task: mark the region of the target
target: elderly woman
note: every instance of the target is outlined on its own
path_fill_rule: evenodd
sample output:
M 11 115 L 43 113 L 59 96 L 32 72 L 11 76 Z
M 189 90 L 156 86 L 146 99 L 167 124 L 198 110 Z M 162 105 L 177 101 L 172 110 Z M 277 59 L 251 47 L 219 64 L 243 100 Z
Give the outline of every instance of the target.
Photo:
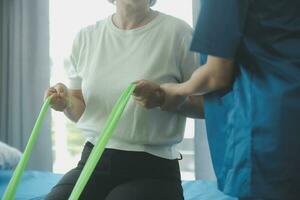
M 173 82 L 180 83 L 187 80 L 198 65 L 197 55 L 189 51 L 189 47 L 192 36 L 192 29 L 185 23 L 175 18 L 153 10 L 149 8 L 155 4 L 156 0 L 110 0 L 116 7 L 116 13 L 104 20 L 81 30 L 74 41 L 70 62 L 67 71 L 69 78 L 68 87 L 60 83 L 48 89 L 45 96 L 53 96 L 51 104 L 53 109 L 63 112 L 70 119 L 74 121 L 86 136 L 87 140 L 78 166 L 67 173 L 48 195 L 46 200 L 67 199 L 70 194 L 97 139 L 113 107 L 116 100 L 121 93 L 133 80 L 146 79 L 159 83 Z M 169 113 L 156 109 L 148 111 L 133 101 L 130 101 L 118 126 L 91 178 L 82 194 L 80 199 L 117 200 L 179 200 L 184 199 L 178 162 L 180 155 L 175 146 L 182 141 L 185 123 L 185 115 L 200 115 L 200 110 L 195 112 L 195 106 L 187 101 L 176 113 Z

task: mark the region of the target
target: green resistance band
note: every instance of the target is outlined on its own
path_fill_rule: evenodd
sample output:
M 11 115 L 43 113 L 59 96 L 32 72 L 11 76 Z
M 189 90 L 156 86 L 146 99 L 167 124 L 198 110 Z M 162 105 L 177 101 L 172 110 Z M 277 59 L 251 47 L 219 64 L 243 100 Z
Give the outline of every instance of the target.
M 95 168 L 104 150 L 106 145 L 112 134 L 114 129 L 115 129 L 120 118 L 125 108 L 127 103 L 129 100 L 131 95 L 135 88 L 135 84 L 131 84 L 122 94 L 120 98 L 119 98 L 112 111 L 108 118 L 103 130 L 101 132 L 100 136 L 97 141 L 83 169 L 69 198 L 69 200 L 78 200 L 91 175 Z
M 101 136 L 98 140 L 96 145 L 91 154 L 76 184 L 69 199 L 78 199 L 85 186 L 89 179 L 96 165 L 102 154 L 107 143 L 111 136 L 113 131 L 117 124 L 136 85 L 131 84 L 122 94 L 113 109 L 110 115 L 102 132 Z M 51 97 L 48 97 L 45 101 L 43 105 L 34 127 L 30 136 L 29 141 L 26 147 L 21 160 L 18 164 L 8 185 L 2 199 L 5 200 L 14 200 L 15 195 L 17 187 L 20 181 L 22 175 L 27 165 L 29 159 L 32 152 L 33 146 L 36 141 L 43 121 L 45 117 L 46 113 L 49 108 Z
M 51 97 L 48 97 L 45 101 L 40 112 L 36 122 L 33 129 L 27 145 L 23 154 L 22 158 L 18 164 L 8 185 L 4 194 L 3 199 L 4 200 L 14 200 L 15 195 L 17 187 L 20 181 L 22 175 L 26 167 L 32 151 L 34 145 L 37 139 L 43 121 L 45 117 L 46 113 L 49 108 L 50 100 L 51 102 Z

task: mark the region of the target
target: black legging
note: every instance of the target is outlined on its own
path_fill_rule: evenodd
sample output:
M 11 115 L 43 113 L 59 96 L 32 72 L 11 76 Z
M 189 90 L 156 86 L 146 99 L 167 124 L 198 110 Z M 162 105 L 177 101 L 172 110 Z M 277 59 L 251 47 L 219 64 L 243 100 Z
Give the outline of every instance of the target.
M 83 200 L 168 200 L 183 200 L 183 190 L 181 184 L 179 165 L 177 160 L 171 160 L 165 159 L 143 152 L 139 152 L 123 151 L 111 149 L 106 149 L 103 154 L 100 161 L 92 175 L 88 183 L 80 197 Z M 51 191 L 46 197 L 46 200 L 67 200 L 75 184 L 92 149 L 93 145 L 87 142 L 82 153 L 81 159 L 76 168 L 69 171 Z

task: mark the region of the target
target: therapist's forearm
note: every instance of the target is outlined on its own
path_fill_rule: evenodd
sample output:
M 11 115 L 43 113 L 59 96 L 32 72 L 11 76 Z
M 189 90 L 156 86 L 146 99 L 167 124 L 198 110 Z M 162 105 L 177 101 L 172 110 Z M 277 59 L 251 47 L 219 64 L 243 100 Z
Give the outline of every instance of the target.
M 234 74 L 233 66 L 234 62 L 235 61 L 231 60 L 212 56 L 208 56 L 207 63 L 196 70 L 188 81 L 181 84 L 179 84 L 178 90 L 178 94 L 182 96 L 187 96 L 195 94 L 205 94 L 211 92 L 229 87 L 232 83 Z
M 232 60 L 210 56 L 209 56 L 206 64 L 200 67 L 194 72 L 189 80 L 183 83 L 175 84 L 177 83 L 169 84 L 163 84 L 160 86 L 162 90 L 164 95 L 162 95 L 164 99 L 160 106 L 163 110 L 175 112 L 179 108 L 183 101 L 182 101 L 185 97 L 193 95 L 201 95 L 212 92 L 217 90 L 224 89 L 230 87 L 233 81 L 234 73 L 234 67 L 233 65 L 234 61 Z

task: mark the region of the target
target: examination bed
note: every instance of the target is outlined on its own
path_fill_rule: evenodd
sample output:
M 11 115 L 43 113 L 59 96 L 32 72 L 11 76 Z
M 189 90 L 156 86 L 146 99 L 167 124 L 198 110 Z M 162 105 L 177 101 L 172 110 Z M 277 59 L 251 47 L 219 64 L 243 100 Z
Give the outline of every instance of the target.
M 55 174 L 47 172 L 33 171 L 26 171 L 22 177 L 22 179 L 17 191 L 16 200 L 38 200 L 42 199 L 59 180 L 63 176 L 59 174 Z M 184 190 L 185 200 L 237 200 L 234 198 L 228 197 L 217 190 L 216 182 L 212 181 L 206 181 L 199 180 L 195 181 L 185 181 L 182 183 Z M 2 196 L 12 174 L 12 171 L 6 171 L 0 170 L 0 196 Z

